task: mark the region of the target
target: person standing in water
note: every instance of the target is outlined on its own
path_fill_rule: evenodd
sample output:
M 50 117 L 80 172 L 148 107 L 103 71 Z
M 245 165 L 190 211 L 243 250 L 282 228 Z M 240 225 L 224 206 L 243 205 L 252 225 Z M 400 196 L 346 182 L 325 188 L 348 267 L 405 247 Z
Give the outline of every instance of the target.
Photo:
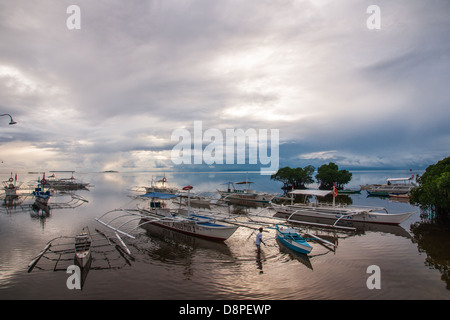
M 260 246 L 262 242 L 265 246 L 265 243 L 262 238 L 262 236 L 263 228 L 259 228 L 259 232 L 256 236 L 255 244 L 256 244 L 258 252 L 260 251 Z

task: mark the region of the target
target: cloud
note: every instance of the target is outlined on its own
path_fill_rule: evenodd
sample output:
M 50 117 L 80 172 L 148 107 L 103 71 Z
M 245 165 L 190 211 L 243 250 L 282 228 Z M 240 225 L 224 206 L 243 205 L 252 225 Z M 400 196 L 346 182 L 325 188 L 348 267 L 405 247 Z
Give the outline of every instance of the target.
M 450 80 L 448 1 L 380 1 L 376 4 L 381 8 L 381 30 L 369 30 L 366 26 L 368 1 L 285 0 L 252 2 L 232 0 L 220 1 L 132 1 L 76 1 L 81 9 L 81 30 L 68 30 L 66 25 L 68 1 L 34 1 L 3 1 L 0 5 L 0 34 L 3 45 L 0 49 L 0 111 L 13 114 L 18 124 L 13 126 L 0 125 L 0 147 L 9 163 L 20 163 L 32 167 L 36 165 L 31 155 L 35 152 L 42 165 L 52 170 L 74 165 L 78 170 L 101 170 L 115 166 L 130 168 L 173 166 L 168 156 L 174 143 L 169 140 L 173 129 L 192 127 L 193 121 L 202 120 L 205 128 L 280 129 L 280 162 L 295 165 L 299 160 L 334 161 L 351 166 L 422 165 L 429 161 L 433 163 L 449 153 L 450 131 L 447 123 L 449 99 L 447 86 Z M 26 150 L 27 157 L 21 157 L 20 149 Z

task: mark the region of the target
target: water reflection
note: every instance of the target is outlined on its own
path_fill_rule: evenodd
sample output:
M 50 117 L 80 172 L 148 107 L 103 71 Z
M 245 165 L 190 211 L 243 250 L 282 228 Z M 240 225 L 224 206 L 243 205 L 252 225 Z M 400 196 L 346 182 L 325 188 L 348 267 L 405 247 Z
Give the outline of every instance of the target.
M 142 240 L 134 245 L 138 251 L 144 251 L 154 259 L 161 261 L 166 261 L 169 259 L 174 262 L 178 260 L 186 260 L 196 254 L 196 251 L 201 251 L 205 253 L 209 256 L 214 256 L 215 258 L 218 256 L 232 258 L 232 254 L 226 243 L 222 242 L 211 241 L 192 236 L 164 228 L 154 225 L 150 223 L 146 223 L 140 227 L 145 230 L 145 235 L 151 240 L 151 246 L 145 249 L 146 240 Z M 144 219 L 139 223 L 144 223 Z
M 329 241 L 338 243 L 336 250 L 331 251 L 314 242 L 314 249 L 309 256 L 295 254 L 276 242 L 273 229 L 266 238 L 268 244 L 258 253 L 248 228 L 240 228 L 224 243 L 215 243 L 156 227 L 153 231 L 138 228 L 136 240 L 123 239 L 134 255 L 133 259 L 105 240 L 105 247 L 94 247 L 92 264 L 83 291 L 83 298 L 92 299 L 327 299 L 449 299 L 448 255 L 444 250 L 449 247 L 448 232 L 436 231 L 431 226 L 416 224 L 408 233 L 410 224 L 420 219 L 418 214 L 400 226 L 387 226 L 352 222 L 357 229 L 354 233 L 330 233 Z M 63 214 L 51 205 L 63 201 L 63 197 L 52 199 L 45 230 L 37 227 L 36 219 L 30 219 L 34 199 L 28 197 L 3 202 L 0 217 L 0 279 L 1 285 L 0 298 L 43 298 L 74 299 L 74 292 L 66 288 L 67 274 L 43 272 L 39 268 L 27 275 L 26 268 L 31 259 L 41 251 L 47 241 L 62 233 L 76 234 L 80 227 L 89 224 L 95 228 L 103 227 L 94 220 L 111 209 L 130 207 L 130 187 L 149 184 L 154 173 L 85 173 L 82 177 L 96 187 L 79 193 L 90 201 Z M 228 179 L 228 173 L 166 173 L 168 180 L 178 185 L 193 185 L 198 192 L 212 192 Z M 369 198 L 362 194 L 345 196 L 355 204 L 387 207 L 389 211 L 411 211 L 408 204 L 392 203 L 380 198 Z M 376 293 L 367 289 L 365 270 L 369 264 L 379 264 L 383 273 L 383 289 Z M 255 182 L 255 189 L 280 194 L 282 185 L 258 174 L 249 177 Z M 376 183 L 378 176 L 382 182 L 387 177 L 403 176 L 399 173 L 355 173 L 352 183 Z M 241 220 L 247 213 L 275 213 L 271 209 L 233 204 L 223 209 L 232 214 L 237 212 Z M 60 260 L 57 267 L 63 269 L 73 262 L 73 254 L 67 254 L 67 261 Z M 56 261 L 40 261 L 39 267 L 53 271 Z M 234 181 L 246 177 L 245 173 L 232 173 Z M 299 224 L 306 231 L 319 232 Z M 418 256 L 417 248 L 425 254 Z M 408 265 L 408 273 L 403 269 Z M 324 237 L 324 231 L 318 235 Z M 108 272 L 97 272 L 104 269 Z
M 419 252 L 424 252 L 427 256 L 424 262 L 425 266 L 438 270 L 441 274 L 441 280 L 445 282 L 447 290 L 450 290 L 450 249 L 450 219 L 447 217 L 441 217 L 437 216 L 429 219 L 424 219 L 423 221 L 417 222 L 411 225 L 411 230 L 414 236 L 414 242 L 417 243 Z
M 280 247 L 280 251 L 282 254 L 286 254 L 288 255 L 290 259 L 295 260 L 299 262 L 303 265 L 307 267 L 309 269 L 313 270 L 313 268 L 312 264 L 308 255 L 296 252 L 290 249 L 283 245 L 281 241 L 277 239 L 277 242 Z

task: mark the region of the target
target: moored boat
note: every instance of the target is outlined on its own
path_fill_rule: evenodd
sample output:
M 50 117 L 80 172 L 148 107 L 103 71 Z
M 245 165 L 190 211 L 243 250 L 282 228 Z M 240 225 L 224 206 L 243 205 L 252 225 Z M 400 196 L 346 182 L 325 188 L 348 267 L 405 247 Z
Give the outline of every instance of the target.
M 89 264 L 91 257 L 91 249 L 92 239 L 88 227 L 82 229 L 81 233 L 75 236 L 75 259 L 76 263 L 81 267 L 79 268 L 85 268 Z
M 89 185 L 89 183 L 82 182 L 77 179 L 75 179 L 72 171 L 72 176 L 69 178 L 57 178 L 57 177 L 54 173 L 50 176 L 48 178 L 46 181 L 47 186 L 50 188 L 57 190 L 77 190 L 86 189 Z
M 299 234 L 297 230 L 287 227 L 282 227 L 278 225 L 275 225 L 276 230 L 277 238 L 281 243 L 290 249 L 299 253 L 308 254 L 312 251 L 313 247 Z
M 165 208 L 161 201 L 177 197 L 178 195 L 157 193 L 150 193 L 142 196 L 144 196 L 151 199 L 149 209 L 142 209 L 138 210 L 143 214 L 143 221 L 165 228 L 201 238 L 217 241 L 225 241 L 237 230 L 237 226 L 225 223 L 209 216 L 196 214 L 191 209 L 189 205 L 187 209 L 180 209 L 176 210 Z M 188 201 L 189 199 L 189 192 L 192 188 L 191 186 L 187 186 L 182 189 L 188 192 Z
M 228 185 L 227 190 L 217 190 L 224 200 L 239 200 L 255 202 L 264 203 L 269 203 L 275 196 L 267 193 L 260 193 L 250 189 L 248 186 L 254 182 L 249 181 L 246 179 L 245 181 L 235 182 L 230 181 L 226 184 Z M 235 185 L 245 185 L 245 188 L 241 189 L 236 188 Z
M 6 197 L 17 197 L 17 189 L 18 191 L 22 183 L 18 183 L 17 180 L 17 175 L 16 173 L 15 178 L 12 177 L 12 173 L 11 172 L 11 177 L 7 180 L 2 182 L 3 184 Z
M 412 180 L 414 178 L 414 174 L 410 177 L 406 178 L 389 178 L 386 180 L 386 184 L 381 184 L 370 185 L 366 187 L 367 193 L 371 196 L 388 196 L 391 194 L 407 194 L 416 186 Z
M 297 216 L 315 217 L 329 219 L 335 221 L 335 225 L 339 220 L 347 220 L 361 222 L 391 224 L 399 224 L 408 219 L 414 212 L 398 213 L 393 214 L 388 212 L 386 208 L 380 207 L 359 206 L 337 205 L 317 202 L 305 204 L 298 203 L 289 205 L 282 205 L 272 204 L 272 206 L 279 214 L 286 214 L 290 216 L 299 215 Z M 295 194 L 312 195 L 317 197 L 322 196 L 322 197 L 332 193 L 332 190 L 294 190 L 290 193 Z
M 167 184 L 167 179 L 164 175 L 160 180 L 155 181 L 152 179 L 150 187 L 145 187 L 146 193 L 158 192 L 162 193 L 175 194 L 178 192 L 178 188 L 174 186 L 171 186 Z
M 35 197 L 35 202 L 40 204 L 43 205 L 47 205 L 49 200 L 51 196 L 51 194 L 50 190 L 44 191 L 46 183 L 47 185 L 47 181 L 45 178 L 45 174 L 44 174 L 42 179 L 40 180 L 38 185 L 32 193 Z
M 167 193 L 153 192 L 138 196 L 141 199 L 149 199 L 149 204 L 147 208 L 138 207 L 137 209 L 119 209 L 110 211 L 95 220 L 120 234 L 133 238 L 132 232 L 138 228 L 146 224 L 152 224 L 164 228 L 176 231 L 201 238 L 218 241 L 225 241 L 237 230 L 238 226 L 226 222 L 225 219 L 215 218 L 210 210 L 203 211 L 203 215 L 191 210 L 190 203 L 190 190 L 194 187 L 188 185 L 182 189 L 188 193 L 188 209 L 174 209 L 173 207 L 176 203 L 171 200 L 180 196 L 179 195 Z M 126 231 L 123 229 L 127 224 L 135 219 L 139 219 L 143 222 L 137 225 L 132 231 Z M 105 220 L 107 215 L 113 214 L 115 212 L 121 212 L 120 216 L 114 218 L 109 222 Z M 129 219 L 117 227 L 111 223 L 125 217 L 129 217 Z

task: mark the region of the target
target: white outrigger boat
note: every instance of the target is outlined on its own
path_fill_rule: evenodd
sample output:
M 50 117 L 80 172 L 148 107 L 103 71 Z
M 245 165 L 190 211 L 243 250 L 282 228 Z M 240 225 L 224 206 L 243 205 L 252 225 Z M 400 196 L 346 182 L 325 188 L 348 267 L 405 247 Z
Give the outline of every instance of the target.
M 397 225 L 408 219 L 414 212 L 401 213 L 397 214 L 391 214 L 383 207 L 356 206 L 344 205 L 335 205 L 335 201 L 334 201 L 336 193 L 334 193 L 333 204 L 322 203 L 298 204 L 283 205 L 279 205 L 272 203 L 272 208 L 281 214 L 288 215 L 288 222 L 292 216 L 300 216 L 320 218 L 330 219 L 335 221 L 334 226 L 341 220 L 345 220 L 357 222 L 376 223 Z M 322 197 L 332 193 L 332 190 L 294 190 L 290 192 L 292 196 L 295 195 L 310 195 L 318 197 Z
M 219 241 L 226 241 L 237 230 L 238 226 L 226 223 L 225 219 L 220 219 L 210 216 L 197 214 L 191 210 L 189 203 L 187 209 L 172 209 L 165 207 L 161 200 L 166 200 L 178 197 L 178 195 L 152 192 L 140 196 L 140 197 L 149 198 L 150 202 L 149 208 L 139 208 L 134 210 L 113 210 L 106 213 L 96 220 L 102 224 L 115 231 L 129 237 L 134 238 L 131 233 L 136 229 L 145 224 L 151 224 L 193 236 L 210 240 Z M 123 227 L 132 221 L 139 219 L 139 224 L 129 232 L 124 232 Z M 109 213 L 123 211 L 123 214 L 108 221 L 103 220 Z M 127 218 L 129 219 L 117 227 L 112 226 L 112 222 L 121 218 Z M 187 186 L 182 189 L 188 191 L 188 202 L 189 200 L 189 191 L 193 187 Z

